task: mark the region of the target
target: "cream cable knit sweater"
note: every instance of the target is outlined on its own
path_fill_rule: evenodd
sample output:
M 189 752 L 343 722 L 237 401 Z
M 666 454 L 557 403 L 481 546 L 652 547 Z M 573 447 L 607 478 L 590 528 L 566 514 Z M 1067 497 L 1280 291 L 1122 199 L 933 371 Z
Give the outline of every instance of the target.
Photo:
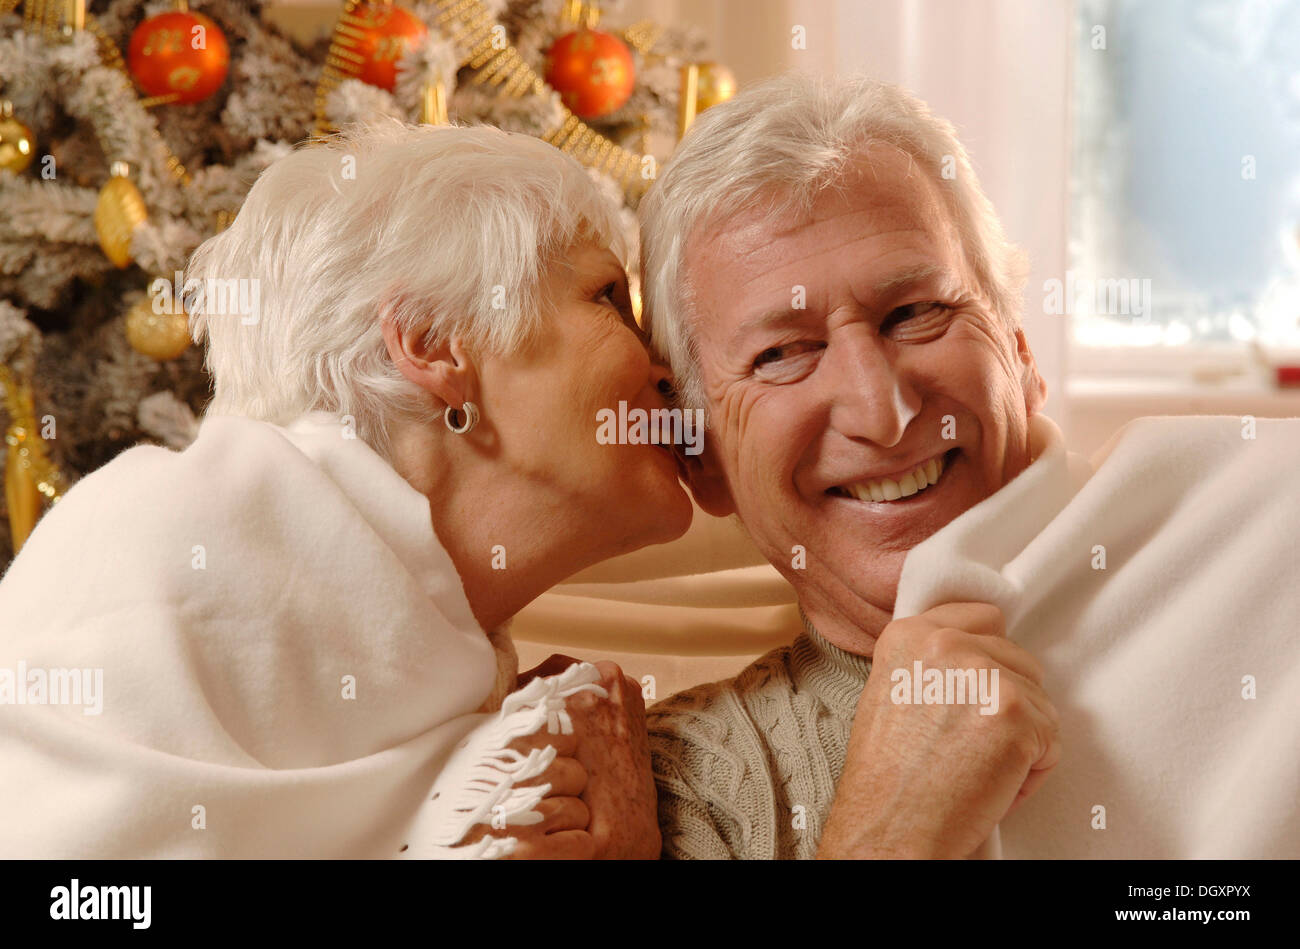
M 857 702 L 870 670 L 870 659 L 848 653 L 825 640 L 805 620 L 805 631 L 793 643 L 765 654 L 731 680 L 696 686 L 656 704 L 647 715 L 657 793 L 665 859 L 802 859 L 814 857 L 842 770 Z

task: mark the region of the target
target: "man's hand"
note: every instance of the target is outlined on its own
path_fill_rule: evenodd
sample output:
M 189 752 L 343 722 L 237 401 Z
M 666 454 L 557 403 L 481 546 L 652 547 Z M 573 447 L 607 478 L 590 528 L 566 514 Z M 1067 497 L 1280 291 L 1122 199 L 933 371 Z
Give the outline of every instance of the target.
M 1042 687 L 1042 668 L 1026 650 L 1006 639 L 1002 612 L 985 603 L 952 603 L 888 624 L 876 642 L 871 674 L 859 700 L 845 764 L 818 854 L 822 858 L 908 857 L 959 858 L 969 857 L 990 836 L 996 825 L 1038 789 L 1060 757 L 1059 718 Z M 893 704 L 891 672 L 901 667 L 911 673 L 918 659 L 925 669 L 998 669 L 999 705 L 996 714 L 982 715 L 978 704 Z

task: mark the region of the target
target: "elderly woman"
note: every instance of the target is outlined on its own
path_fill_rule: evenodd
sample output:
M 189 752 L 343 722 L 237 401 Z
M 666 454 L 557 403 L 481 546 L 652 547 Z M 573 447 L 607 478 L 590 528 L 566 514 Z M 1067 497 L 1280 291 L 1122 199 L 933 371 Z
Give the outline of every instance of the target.
M 183 452 L 137 446 L 81 481 L 43 518 L 0 585 L 0 674 L 0 801 L 0 855 L 38 857 L 656 856 L 658 841 L 640 694 L 610 665 L 548 663 L 517 691 L 515 656 L 503 627 L 520 608 L 558 581 L 597 561 L 682 535 L 692 515 L 672 450 L 657 444 L 601 444 L 596 413 L 623 403 L 649 410 L 665 405 L 666 371 L 651 360 L 630 308 L 618 217 L 577 162 L 538 140 L 490 129 L 411 127 L 391 122 L 296 150 L 270 166 L 255 184 L 232 226 L 197 249 L 185 292 L 196 339 L 206 338 L 215 394 L 194 443 Z

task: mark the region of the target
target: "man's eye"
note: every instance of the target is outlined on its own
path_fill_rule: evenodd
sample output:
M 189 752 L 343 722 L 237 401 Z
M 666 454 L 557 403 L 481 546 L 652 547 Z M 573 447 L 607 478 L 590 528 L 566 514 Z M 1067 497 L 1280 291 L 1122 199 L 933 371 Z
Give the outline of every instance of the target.
M 881 327 L 881 332 L 886 332 L 899 324 L 915 320 L 924 317 L 942 317 L 952 308 L 936 301 L 925 301 L 897 307 L 891 311 Z
M 797 357 L 825 348 L 823 343 L 812 341 L 805 341 L 766 348 L 756 356 L 753 363 L 754 371 L 761 370 L 765 367 L 772 367 L 784 370 L 778 364 L 794 362 Z

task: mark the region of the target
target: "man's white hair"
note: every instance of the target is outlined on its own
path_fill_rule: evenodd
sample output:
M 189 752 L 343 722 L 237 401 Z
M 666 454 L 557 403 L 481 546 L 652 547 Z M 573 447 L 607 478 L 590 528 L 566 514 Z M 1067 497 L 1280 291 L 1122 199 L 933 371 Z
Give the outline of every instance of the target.
M 627 251 L 617 212 L 577 161 L 538 139 L 487 127 L 415 126 L 387 119 L 346 129 L 321 144 L 301 146 L 268 166 L 253 186 L 230 228 L 204 242 L 190 258 L 185 283 L 256 279 L 261 308 L 254 321 L 203 295 L 188 308 L 194 341 L 207 340 L 206 366 L 215 378 L 209 413 L 243 415 L 284 425 L 306 411 L 323 410 L 354 418 L 357 436 L 392 463 L 390 419 L 405 418 L 431 424 L 445 407 L 403 377 L 388 356 L 380 316 L 387 311 L 402 329 L 425 331 L 429 343 L 460 335 L 471 352 L 512 353 L 535 339 L 550 309 L 539 291 L 545 272 L 573 242 L 589 238 L 606 245 L 625 263 Z
M 761 209 L 777 227 L 808 213 L 819 194 L 839 181 L 856 155 L 873 144 L 888 144 L 906 151 L 945 193 L 968 261 L 980 286 L 1008 328 L 1018 326 L 1027 267 L 1023 252 L 1007 241 L 996 213 L 981 188 L 952 125 L 930 111 L 927 105 L 898 86 L 861 76 L 823 80 L 793 73 L 751 86 L 730 101 L 706 110 L 692 127 L 640 205 L 645 323 L 653 348 L 673 369 L 681 404 L 705 408 L 694 326 L 693 284 L 708 277 L 689 268 L 685 255 L 699 229 L 717 230 L 736 214 Z

